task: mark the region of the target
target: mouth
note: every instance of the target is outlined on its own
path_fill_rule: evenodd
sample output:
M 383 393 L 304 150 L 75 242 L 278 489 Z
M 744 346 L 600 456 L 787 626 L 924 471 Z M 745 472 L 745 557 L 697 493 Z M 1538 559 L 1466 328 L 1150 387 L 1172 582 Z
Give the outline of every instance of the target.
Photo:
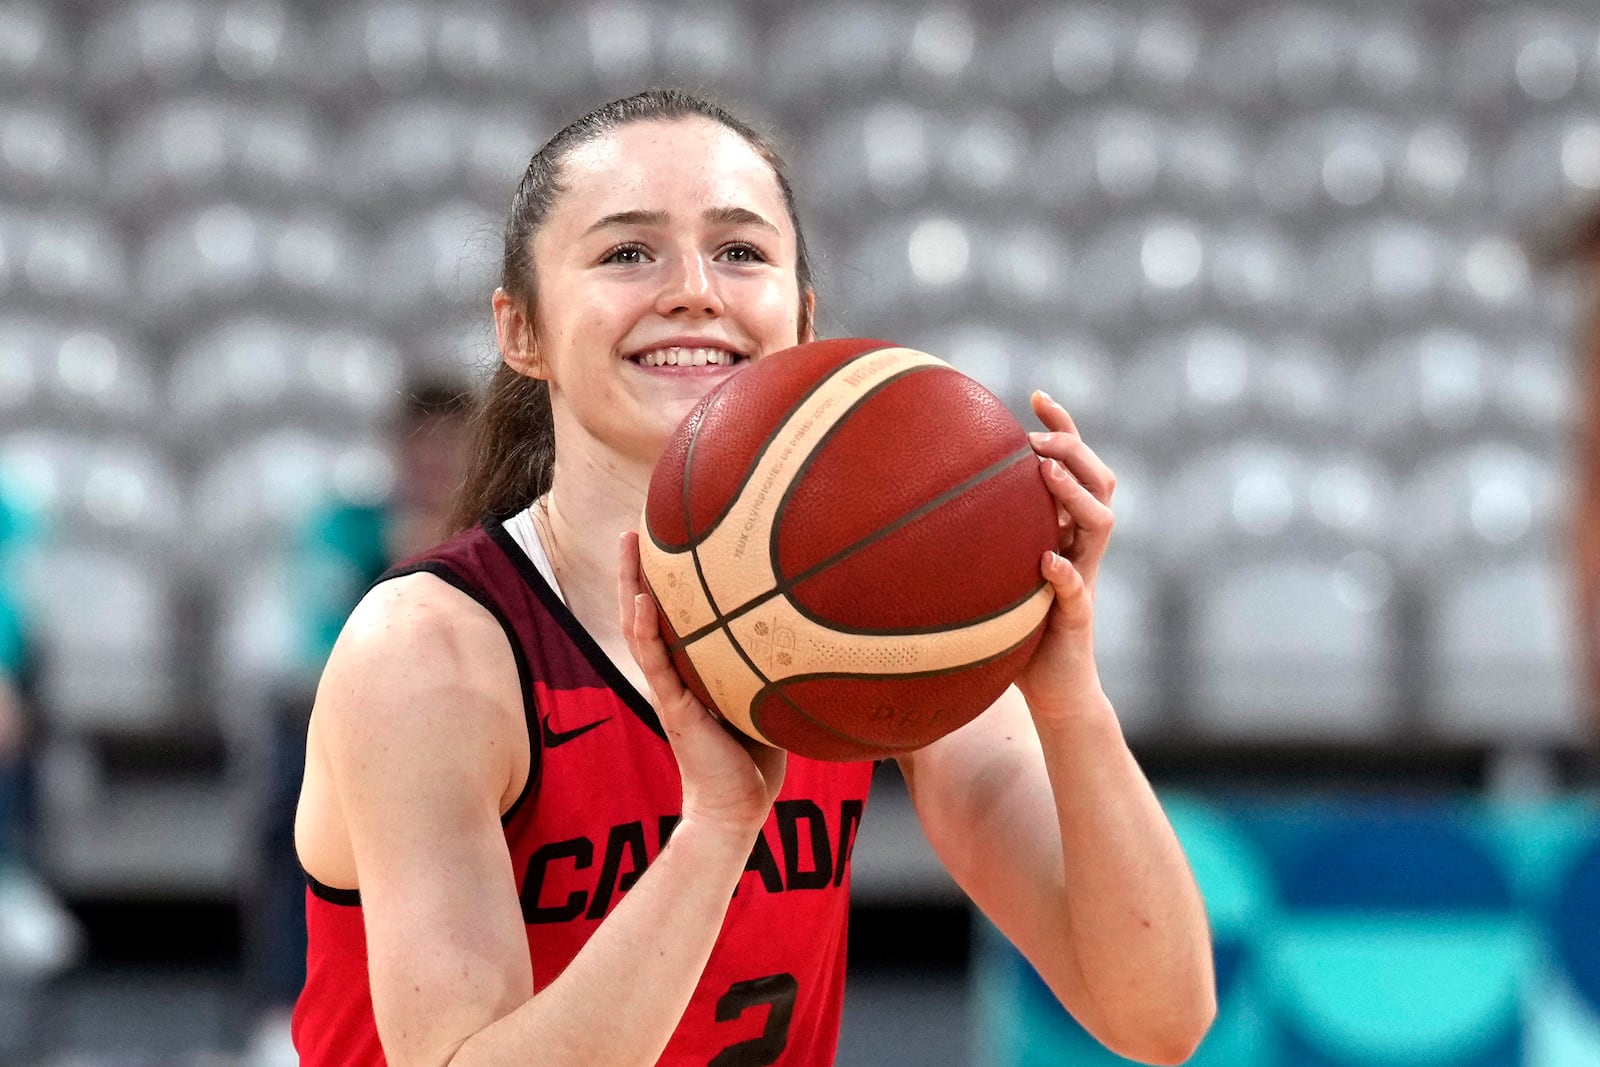
M 676 368 L 719 367 L 733 367 L 748 361 L 749 355 L 725 348 L 714 346 L 691 346 L 669 345 L 642 351 L 627 357 L 629 362 L 642 367 L 651 368 L 671 367 Z

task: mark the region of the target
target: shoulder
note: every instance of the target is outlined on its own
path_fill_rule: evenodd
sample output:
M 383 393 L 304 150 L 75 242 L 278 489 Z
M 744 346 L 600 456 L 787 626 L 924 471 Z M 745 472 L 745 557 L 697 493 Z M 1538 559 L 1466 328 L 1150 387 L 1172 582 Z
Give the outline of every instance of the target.
M 378 729 L 395 738 L 411 737 L 420 744 L 446 740 L 455 748 L 477 739 L 490 747 L 524 729 L 519 677 L 509 640 L 497 620 L 472 597 L 425 571 L 389 579 L 372 588 L 355 607 L 335 643 L 319 687 L 313 716 L 328 733 L 363 740 Z

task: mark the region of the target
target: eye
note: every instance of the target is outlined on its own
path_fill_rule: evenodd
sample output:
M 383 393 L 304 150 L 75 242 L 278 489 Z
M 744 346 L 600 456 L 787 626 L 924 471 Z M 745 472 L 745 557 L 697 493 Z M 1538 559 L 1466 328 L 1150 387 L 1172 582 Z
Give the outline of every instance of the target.
M 760 263 L 767 262 L 766 257 L 754 246 L 745 242 L 736 242 L 724 248 L 721 255 L 730 262 L 739 263 Z
M 601 258 L 601 263 L 613 263 L 625 265 L 636 265 L 645 262 L 646 250 L 643 246 L 636 243 L 625 243 L 610 250 Z

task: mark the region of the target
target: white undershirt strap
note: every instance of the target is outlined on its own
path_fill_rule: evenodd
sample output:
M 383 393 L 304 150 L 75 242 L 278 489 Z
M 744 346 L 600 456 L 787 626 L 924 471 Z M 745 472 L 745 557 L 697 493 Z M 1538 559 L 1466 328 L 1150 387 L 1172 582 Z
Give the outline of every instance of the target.
M 550 559 L 534 521 L 530 507 L 519 512 L 503 523 L 505 528 L 559 598 L 565 603 L 564 596 L 556 579 Z

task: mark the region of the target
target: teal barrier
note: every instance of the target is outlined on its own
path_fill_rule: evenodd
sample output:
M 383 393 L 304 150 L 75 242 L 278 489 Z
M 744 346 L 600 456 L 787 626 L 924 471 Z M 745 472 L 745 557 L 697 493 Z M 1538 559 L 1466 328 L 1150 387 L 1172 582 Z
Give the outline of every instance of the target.
M 1219 1018 L 1190 1064 L 1211 1067 L 1600 1067 L 1600 800 L 1585 796 L 1538 804 L 1495 804 L 1484 801 L 1314 796 L 1236 799 L 1167 792 L 1164 803 L 1206 898 L 1216 952 Z M 978 923 L 973 984 L 978 1060 L 985 1067 L 1124 1064 L 1079 1028 L 1016 951 L 991 926 Z

